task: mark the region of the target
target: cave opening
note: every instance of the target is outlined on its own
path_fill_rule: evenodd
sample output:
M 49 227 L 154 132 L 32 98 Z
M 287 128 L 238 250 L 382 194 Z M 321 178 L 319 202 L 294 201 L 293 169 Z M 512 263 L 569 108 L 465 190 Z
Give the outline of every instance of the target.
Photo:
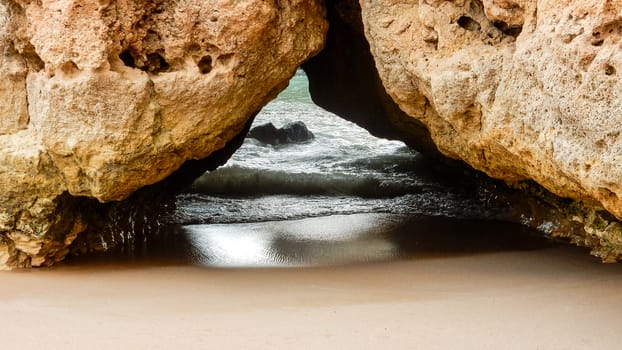
M 547 246 L 549 242 L 529 233 L 526 228 L 493 220 L 504 215 L 506 207 L 500 207 L 477 193 L 479 184 L 471 177 L 458 173 L 399 142 L 375 137 L 364 129 L 314 104 L 309 93 L 307 75 L 299 69 L 290 82 L 289 87 L 257 115 L 243 144 L 222 167 L 205 173 L 176 199 L 176 220 L 180 225 L 177 232 L 185 236 L 197 262 L 208 266 L 231 267 L 295 267 L 392 260 L 415 255 L 493 251 Z M 304 127 L 304 133 L 292 126 Z
M 191 184 L 174 197 L 157 226 L 149 218 L 163 215 L 159 212 L 128 214 L 125 206 L 112 211 L 116 222 L 131 222 L 116 229 L 122 233 L 119 237 L 132 257 L 147 258 L 151 262 L 164 258 L 211 267 L 284 267 L 318 266 L 393 260 L 425 255 L 474 253 L 504 250 L 529 249 L 546 246 L 550 243 L 521 226 L 500 221 L 509 209 L 482 192 L 479 178 L 455 171 L 454 167 L 427 157 L 401 142 L 375 137 L 364 129 L 316 105 L 310 96 L 307 76 L 301 68 L 291 79 L 289 87 L 257 114 L 246 137 L 220 155 L 211 158 L 209 170 L 201 175 L 204 165 L 193 168 L 191 163 L 168 180 L 169 184 L 185 183 L 198 176 Z M 135 208 L 160 199 L 149 196 L 174 192 L 180 188 L 166 186 L 145 191 L 147 197 L 137 194 L 138 201 L 128 205 Z M 267 132 L 258 137 L 254 130 L 271 124 Z M 84 242 L 92 240 L 85 234 Z
M 202 161 L 190 161 L 162 184 L 147 190 L 110 212 L 109 217 L 121 217 L 114 222 L 131 222 L 130 244 L 145 242 L 152 246 L 145 252 L 167 255 L 181 254 L 194 263 L 207 266 L 297 266 L 397 259 L 423 253 L 419 247 L 426 247 L 426 252 L 449 252 L 460 253 L 532 247 L 533 232 L 527 232 L 525 227 L 505 222 L 502 230 L 491 231 L 501 221 L 518 221 L 507 217 L 513 214 L 508 198 L 514 193 L 484 176 L 440 156 L 425 126 L 404 113 L 386 92 L 376 70 L 360 17 L 347 15 L 360 10 L 357 2 L 342 0 L 327 8 L 331 25 L 324 50 L 304 64 L 291 79 L 289 87 L 255 117 L 252 127 L 273 123 L 264 130 L 270 140 L 262 140 L 260 136 L 244 138 L 251 124 L 222 150 Z M 165 213 L 155 212 L 128 217 L 128 208 L 159 200 L 158 193 L 178 193 L 180 184 L 190 183 L 198 177 L 196 181 L 174 198 L 165 200 Z M 288 124 L 303 122 L 313 137 L 295 141 L 296 137 L 283 135 Z M 211 56 L 207 56 L 198 62 L 202 73 L 209 73 L 213 64 Z M 456 236 L 460 227 L 470 227 L 466 235 Z M 133 64 L 130 55 L 124 55 L 126 64 Z M 116 231 L 129 232 L 125 226 Z M 536 244 L 549 244 L 538 239 Z

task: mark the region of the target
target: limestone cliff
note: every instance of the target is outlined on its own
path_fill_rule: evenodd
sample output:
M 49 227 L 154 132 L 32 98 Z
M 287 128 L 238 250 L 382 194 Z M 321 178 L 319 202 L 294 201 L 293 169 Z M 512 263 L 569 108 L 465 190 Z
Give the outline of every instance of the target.
M 622 66 L 620 43 L 622 32 L 622 4 L 612 1 L 452 0 L 361 0 L 362 20 L 380 78 L 388 93 L 404 112 L 426 126 L 439 150 L 449 157 L 462 160 L 493 177 L 515 184 L 530 178 L 558 196 L 575 199 L 594 209 L 601 205 L 618 219 L 622 218 L 622 138 L 622 82 L 619 77 Z M 612 222 L 597 229 L 586 229 L 597 241 L 590 245 L 608 247 L 601 255 L 614 259 L 622 255 L 622 237 L 619 223 Z
M 67 254 L 67 247 L 87 226 L 78 197 L 94 198 L 102 202 L 121 200 L 140 188 L 164 179 L 188 160 L 205 158 L 241 132 L 252 115 L 283 89 L 299 65 L 322 48 L 327 25 L 322 2 L 314 0 L 274 1 L 190 0 L 176 1 L 64 0 L 54 1 L 0 0 L 0 200 L 0 267 L 51 264 Z

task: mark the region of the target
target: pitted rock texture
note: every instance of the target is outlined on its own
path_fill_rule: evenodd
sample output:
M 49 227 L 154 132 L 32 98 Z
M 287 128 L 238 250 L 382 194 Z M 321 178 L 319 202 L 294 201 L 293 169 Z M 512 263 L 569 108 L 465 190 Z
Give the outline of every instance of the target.
M 253 0 L 186 0 L 180 1 L 62 0 L 54 1 L 0 0 L 0 204 L 0 266 L 23 266 L 49 264 L 63 257 L 67 246 L 85 227 L 81 212 L 74 199 L 78 196 L 94 198 L 102 202 L 122 200 L 138 189 L 164 179 L 188 160 L 205 158 L 240 133 L 251 116 L 285 87 L 299 65 L 322 48 L 327 27 L 323 4 L 320 0 L 271 1 Z
M 622 34 L 622 4 L 612 1 L 454 0 L 360 0 L 366 34 L 379 74 L 388 93 L 408 115 L 425 124 L 440 151 L 451 158 L 460 159 L 491 176 L 513 183 L 531 179 L 557 195 L 581 201 L 590 206 L 601 206 L 622 220 L 622 96 L 620 39 Z M 614 227 L 603 229 L 593 234 L 598 243 L 622 254 L 622 232 Z

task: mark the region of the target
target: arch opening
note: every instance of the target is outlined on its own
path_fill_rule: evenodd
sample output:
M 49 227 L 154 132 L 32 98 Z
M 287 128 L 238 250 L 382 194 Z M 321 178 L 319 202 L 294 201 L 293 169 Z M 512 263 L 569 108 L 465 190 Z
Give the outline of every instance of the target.
M 300 69 L 290 81 L 289 87 L 256 116 L 250 128 L 272 123 L 275 130 L 292 123 L 303 123 L 312 136 L 305 139 L 289 139 L 284 142 L 270 143 L 243 132 L 217 161 L 187 167 L 164 183 L 136 195 L 134 202 L 112 209 L 108 217 L 121 224 L 117 230 L 127 253 L 133 258 L 146 258 L 151 262 L 166 259 L 213 267 L 293 267 L 330 265 L 391 260 L 448 253 L 460 254 L 547 247 L 550 243 L 519 225 L 501 222 L 509 213 L 510 208 L 481 194 L 481 181 L 425 156 L 400 142 L 377 138 L 361 127 L 319 107 L 310 98 L 307 75 Z M 128 213 L 126 206 L 148 209 Z M 98 240 L 83 235 L 82 244 Z M 198 177 L 189 187 L 180 187 Z M 164 203 L 161 209 L 152 203 Z M 156 225 L 150 218 L 160 218 Z M 506 234 L 498 235 L 500 226 Z M 173 198 L 170 193 L 181 192 Z
M 302 118 L 316 138 L 312 141 L 296 144 L 263 145 L 247 139 L 228 164 L 212 173 L 199 178 L 190 191 L 185 191 L 170 202 L 163 214 L 148 214 L 162 217 L 166 230 L 147 228 L 148 235 L 169 237 L 184 247 L 192 246 L 198 249 L 191 256 L 204 256 L 199 264 L 211 265 L 218 258 L 205 258 L 205 250 L 223 242 L 221 238 L 213 238 L 220 243 L 207 244 L 204 230 L 196 230 L 198 226 L 224 229 L 211 233 L 217 236 L 229 232 L 226 225 L 239 225 L 240 233 L 253 226 L 248 242 L 225 239 L 228 243 L 246 247 L 249 254 L 258 249 L 287 266 L 302 261 L 285 258 L 283 248 L 276 254 L 265 246 L 296 247 L 290 253 L 296 255 L 305 250 L 288 232 L 286 227 L 269 223 L 302 220 L 317 218 L 338 215 L 380 215 L 390 223 L 394 223 L 397 215 L 412 217 L 432 216 L 457 219 L 457 225 L 480 219 L 525 223 L 522 218 L 530 217 L 529 225 L 547 227 L 551 217 L 533 217 L 536 206 L 519 191 L 512 190 L 460 164 L 452 163 L 440 156 L 426 128 L 400 110 L 383 88 L 365 37 L 360 17 L 351 14 L 361 13 L 357 1 L 339 0 L 328 6 L 328 19 L 331 24 L 324 50 L 302 66 L 306 74 L 299 70 L 286 91 L 275 101 L 266 107 L 255 120 L 256 124 L 274 123 L 276 129 Z M 174 176 L 164 182 L 175 190 L 165 189 L 170 194 L 206 169 L 212 169 L 225 162 L 243 141 L 245 130 L 228 147 L 219 161 L 205 160 L 210 166 L 200 165 L 191 170 L 182 169 L 177 174 L 185 174 L 183 182 Z M 380 236 L 394 248 L 404 235 L 390 236 L 388 227 L 361 224 L 360 219 L 347 225 L 363 227 L 350 246 Z M 362 126 L 372 134 L 387 139 L 400 139 L 405 145 L 375 138 L 335 115 Z M 343 242 L 343 236 L 324 237 L 328 245 Z M 392 252 L 392 257 L 409 254 L 399 250 L 383 249 Z M 444 231 L 437 226 L 431 225 L 427 232 Z M 270 240 L 270 244 L 257 244 L 256 239 Z M 349 158 L 336 159 L 342 150 Z M 396 221 L 416 226 L 411 220 Z M 140 234 L 130 242 L 140 243 Z M 122 208 L 114 214 L 126 214 Z M 356 258 L 368 261 L 364 254 Z M 341 130 L 337 135 L 326 131 Z M 133 218 L 121 221 L 136 223 Z M 319 106 L 335 113 L 330 115 Z M 164 244 L 169 248 L 178 244 Z M 326 125 L 316 125 L 321 120 Z M 230 250 L 223 246 L 221 252 Z M 352 136 L 354 141 L 346 142 Z

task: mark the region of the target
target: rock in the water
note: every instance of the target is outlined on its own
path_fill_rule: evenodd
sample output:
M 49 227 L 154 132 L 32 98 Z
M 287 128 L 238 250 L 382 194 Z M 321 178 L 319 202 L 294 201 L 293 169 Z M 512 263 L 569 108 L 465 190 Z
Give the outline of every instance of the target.
M 283 132 L 286 136 L 288 142 L 293 143 L 307 142 L 312 140 L 315 138 L 313 134 L 302 121 L 297 121 L 290 123 L 286 124 L 283 128 L 281 128 Z
M 264 143 L 269 144 L 280 144 L 280 134 L 278 129 L 271 123 L 267 123 L 252 128 L 247 135 L 247 138 L 252 138 Z
M 94 198 L 102 202 L 122 200 L 141 187 L 161 181 L 190 159 L 202 159 L 217 151 L 242 130 L 250 117 L 283 89 L 300 64 L 322 48 L 327 27 L 323 0 L 275 1 L 149 1 L 145 0 L 113 1 L 0 1 L 0 267 L 50 264 L 62 258 L 76 235 L 85 229 L 90 213 L 75 203 L 78 197 Z
M 263 124 L 252 128 L 248 133 L 247 137 L 255 139 L 263 143 L 274 145 L 279 145 L 293 143 L 301 143 L 308 142 L 314 139 L 314 135 L 301 120 L 287 124 L 281 128 L 277 128 L 271 123 Z

